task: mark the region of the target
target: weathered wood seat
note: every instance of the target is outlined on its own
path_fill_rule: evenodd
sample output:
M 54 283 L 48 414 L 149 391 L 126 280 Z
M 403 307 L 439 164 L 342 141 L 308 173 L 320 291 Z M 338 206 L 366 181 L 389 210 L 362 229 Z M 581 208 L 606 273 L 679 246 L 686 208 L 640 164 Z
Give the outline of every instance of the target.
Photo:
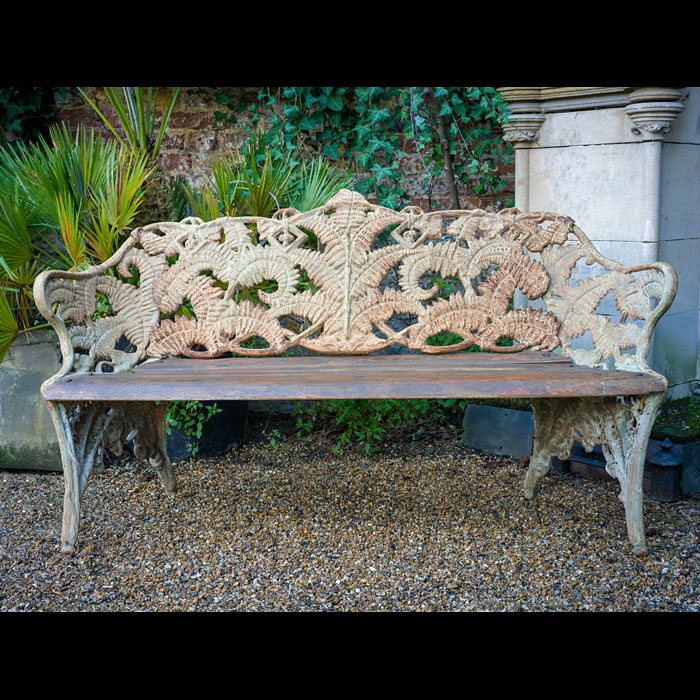
M 648 436 L 668 383 L 645 360 L 655 325 L 672 301 L 678 284 L 674 270 L 663 262 L 630 268 L 603 257 L 570 218 L 548 213 L 465 211 L 424 212 L 412 206 L 397 212 L 370 203 L 358 194 L 344 189 L 324 206 L 306 213 L 283 209 L 270 219 L 247 217 L 156 223 L 136 230 L 109 261 L 82 272 L 44 271 L 35 282 L 35 300 L 57 332 L 63 353 L 63 368 L 41 388 L 57 430 L 63 458 L 65 489 L 62 549 L 71 552 L 77 544 L 81 496 L 104 446 L 118 453 L 132 439 L 136 457 L 150 459 L 171 496 L 177 486 L 164 441 L 168 401 L 191 400 L 386 398 L 531 398 L 535 426 L 534 449 L 525 478 L 525 497 L 532 498 L 554 455 L 566 460 L 575 439 L 589 449 L 602 444 L 609 473 L 619 479 L 630 541 L 636 554 L 646 553 L 642 513 L 642 477 Z M 404 347 L 410 354 L 375 354 L 393 345 Z M 440 334 L 453 334 L 451 345 L 433 344 Z M 98 311 L 98 298 L 111 304 L 111 312 Z M 512 304 L 517 289 L 530 302 Z M 476 344 L 485 352 L 454 353 Z M 312 356 L 289 356 L 300 347 Z

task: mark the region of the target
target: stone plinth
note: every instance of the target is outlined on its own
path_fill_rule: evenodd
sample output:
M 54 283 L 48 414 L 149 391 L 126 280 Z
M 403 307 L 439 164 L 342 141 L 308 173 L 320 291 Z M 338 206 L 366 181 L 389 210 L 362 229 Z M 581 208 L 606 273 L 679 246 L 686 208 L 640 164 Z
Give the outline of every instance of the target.
M 58 441 L 53 422 L 40 393 L 42 383 L 58 372 L 61 365 L 61 357 L 57 342 L 51 338 L 47 340 L 45 331 L 36 333 L 35 337 L 21 336 L 14 344 L 0 365 L 0 469 L 63 471 Z

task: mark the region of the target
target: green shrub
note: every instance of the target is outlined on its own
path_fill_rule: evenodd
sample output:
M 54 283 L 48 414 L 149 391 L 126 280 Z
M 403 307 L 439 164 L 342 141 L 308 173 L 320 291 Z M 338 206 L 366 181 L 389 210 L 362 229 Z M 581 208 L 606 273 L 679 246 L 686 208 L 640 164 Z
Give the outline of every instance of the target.
M 392 399 L 380 400 L 349 399 L 320 401 L 307 407 L 296 401 L 294 415 L 296 419 L 297 436 L 314 432 L 326 433 L 335 439 L 333 453 L 340 454 L 353 445 L 358 447 L 368 454 L 378 449 L 383 442 L 389 439 L 406 439 L 415 440 L 438 431 L 456 433 L 459 429 L 449 421 L 449 412 L 458 411 L 463 412 L 467 404 L 465 400 L 449 399 L 436 400 L 424 399 L 396 400 Z
M 198 454 L 200 447 L 199 441 L 201 437 L 204 424 L 215 415 L 223 410 L 215 403 L 211 405 L 205 405 L 200 401 L 193 400 L 191 401 L 171 402 L 166 417 L 166 431 L 169 436 L 174 428 L 180 430 L 189 438 L 188 450 L 193 458 Z

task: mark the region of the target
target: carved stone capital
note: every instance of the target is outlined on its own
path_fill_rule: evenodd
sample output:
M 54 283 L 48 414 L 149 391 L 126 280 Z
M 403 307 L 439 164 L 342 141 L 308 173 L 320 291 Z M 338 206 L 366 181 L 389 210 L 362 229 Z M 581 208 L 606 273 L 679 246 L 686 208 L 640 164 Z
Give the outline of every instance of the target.
M 625 111 L 633 123 L 632 132 L 637 135 L 643 137 L 647 140 L 663 140 L 665 134 L 670 131 L 673 123 L 680 112 L 685 108 L 681 102 L 660 102 L 633 102 L 625 107 Z
M 545 115 L 540 113 L 529 113 L 525 114 L 515 113 L 509 117 L 509 123 L 504 125 L 504 140 L 513 143 L 517 147 L 518 144 L 525 145 L 536 140 L 537 134 L 541 126 L 545 119 Z
M 553 113 L 623 107 L 632 122 L 631 132 L 645 141 L 662 140 L 669 131 L 678 114 L 684 109 L 682 88 L 672 87 L 497 87 L 511 112 L 510 123 L 504 126 L 505 140 L 514 143 L 515 147 L 526 148 L 536 139 L 538 131 L 544 118 Z
M 629 94 L 627 99 L 628 103 L 661 102 L 676 102 L 680 101 L 682 97 L 682 93 L 678 88 L 672 87 L 644 87 L 640 88 L 635 88 Z

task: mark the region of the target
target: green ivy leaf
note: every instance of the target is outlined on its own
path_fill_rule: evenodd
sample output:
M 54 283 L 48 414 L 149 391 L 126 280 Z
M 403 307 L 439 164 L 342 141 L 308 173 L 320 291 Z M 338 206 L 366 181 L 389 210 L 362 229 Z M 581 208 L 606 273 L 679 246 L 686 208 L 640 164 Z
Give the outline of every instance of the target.
M 371 127 L 364 123 L 359 122 L 353 128 L 357 135 L 357 137 L 360 141 L 364 141 L 372 132 Z
M 355 188 L 359 193 L 363 194 L 369 191 L 373 187 L 374 183 L 374 178 L 365 178 L 356 184 Z
M 368 113 L 371 124 L 376 124 L 384 120 L 389 118 L 390 113 L 388 108 L 381 108 L 371 107 Z
M 322 153 L 327 156 L 334 160 L 338 160 L 338 146 L 336 143 L 324 145 L 322 149 Z
M 328 97 L 328 105 L 331 109 L 335 111 L 339 111 L 343 109 L 343 102 L 342 98 L 338 95 L 332 95 Z
M 395 174 L 396 170 L 393 168 L 387 166 L 383 166 L 379 164 L 375 164 L 371 169 L 375 174 L 377 181 L 381 181 L 384 178 L 391 178 Z
M 372 161 L 371 154 L 362 152 L 357 154 L 356 159 L 359 166 L 363 171 L 369 168 Z
M 312 131 L 316 129 L 316 125 L 310 117 L 305 115 L 301 119 L 298 124 L 299 130 Z

